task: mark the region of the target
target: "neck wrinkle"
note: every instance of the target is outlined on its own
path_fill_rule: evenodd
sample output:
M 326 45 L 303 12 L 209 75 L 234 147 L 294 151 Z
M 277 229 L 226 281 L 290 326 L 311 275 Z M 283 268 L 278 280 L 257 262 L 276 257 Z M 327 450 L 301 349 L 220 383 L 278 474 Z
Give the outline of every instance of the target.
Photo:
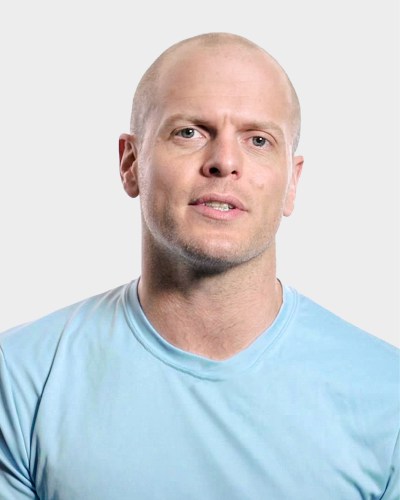
M 275 274 L 276 270 L 274 257 L 268 259 L 264 255 L 215 275 L 208 276 L 202 275 L 183 265 L 173 267 L 163 261 L 163 266 L 150 264 L 155 259 L 144 259 L 143 271 L 138 290 L 140 303 L 147 318 L 161 336 L 173 345 L 185 351 L 218 360 L 226 359 L 243 350 L 271 325 L 278 313 L 282 303 L 282 287 Z

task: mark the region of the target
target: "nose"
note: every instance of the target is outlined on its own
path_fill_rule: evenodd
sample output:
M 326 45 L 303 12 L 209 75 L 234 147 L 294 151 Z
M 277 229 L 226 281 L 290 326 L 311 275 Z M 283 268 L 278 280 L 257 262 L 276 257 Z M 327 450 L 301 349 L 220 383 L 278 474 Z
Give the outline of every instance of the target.
M 231 176 L 235 178 L 240 178 L 242 171 L 241 151 L 236 137 L 226 134 L 215 137 L 210 142 L 206 151 L 206 156 L 202 168 L 202 174 L 207 177 L 224 177 Z

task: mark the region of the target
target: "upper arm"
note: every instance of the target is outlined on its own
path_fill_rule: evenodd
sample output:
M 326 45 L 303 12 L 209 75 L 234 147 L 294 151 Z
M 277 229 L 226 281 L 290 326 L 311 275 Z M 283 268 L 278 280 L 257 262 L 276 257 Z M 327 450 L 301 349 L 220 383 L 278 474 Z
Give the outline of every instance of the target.
M 386 488 L 381 500 L 400 500 L 400 438 L 400 433 L 399 431 L 394 449 L 391 466 L 390 474 Z
M 12 382 L 10 375 L 7 369 L 6 361 L 2 351 L 0 348 L 0 500 L 30 500 L 37 499 L 34 486 L 31 481 L 29 469 L 29 452 L 21 423 L 20 415 L 13 391 Z

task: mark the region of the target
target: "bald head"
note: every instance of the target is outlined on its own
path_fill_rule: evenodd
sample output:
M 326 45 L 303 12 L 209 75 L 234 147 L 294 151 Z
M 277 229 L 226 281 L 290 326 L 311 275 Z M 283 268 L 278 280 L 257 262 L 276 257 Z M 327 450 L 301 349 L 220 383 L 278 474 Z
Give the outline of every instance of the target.
M 292 84 L 286 73 L 276 60 L 262 48 L 244 37 L 228 33 L 207 33 L 183 40 L 173 45 L 163 52 L 153 63 L 144 74 L 137 87 L 133 101 L 131 119 L 131 132 L 140 139 L 144 134 L 147 119 L 150 113 L 157 107 L 164 75 L 173 65 L 183 57 L 188 57 L 192 54 L 205 53 L 209 51 L 210 55 L 229 47 L 239 49 L 244 53 L 255 53 L 262 54 L 265 60 L 265 64 L 271 66 L 280 74 L 287 89 L 289 97 L 287 105 L 289 118 L 291 122 L 293 151 L 296 150 L 300 135 L 300 124 L 301 120 L 299 100 Z

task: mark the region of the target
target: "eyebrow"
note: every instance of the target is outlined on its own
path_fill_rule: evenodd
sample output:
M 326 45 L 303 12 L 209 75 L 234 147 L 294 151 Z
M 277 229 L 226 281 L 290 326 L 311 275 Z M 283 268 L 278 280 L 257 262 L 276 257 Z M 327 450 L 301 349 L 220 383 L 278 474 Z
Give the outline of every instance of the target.
M 283 136 L 284 134 L 282 129 L 279 125 L 272 121 L 252 121 L 250 122 L 245 122 L 244 127 L 248 130 L 271 130 L 271 129 L 277 132 L 281 135 Z
M 182 113 L 178 113 L 173 115 L 172 115 L 166 119 L 166 120 L 162 125 L 162 129 L 166 128 L 174 124 L 179 121 L 185 121 L 193 123 L 201 123 L 207 126 L 210 122 L 207 120 L 205 120 L 198 116 L 194 115 L 190 115 Z

